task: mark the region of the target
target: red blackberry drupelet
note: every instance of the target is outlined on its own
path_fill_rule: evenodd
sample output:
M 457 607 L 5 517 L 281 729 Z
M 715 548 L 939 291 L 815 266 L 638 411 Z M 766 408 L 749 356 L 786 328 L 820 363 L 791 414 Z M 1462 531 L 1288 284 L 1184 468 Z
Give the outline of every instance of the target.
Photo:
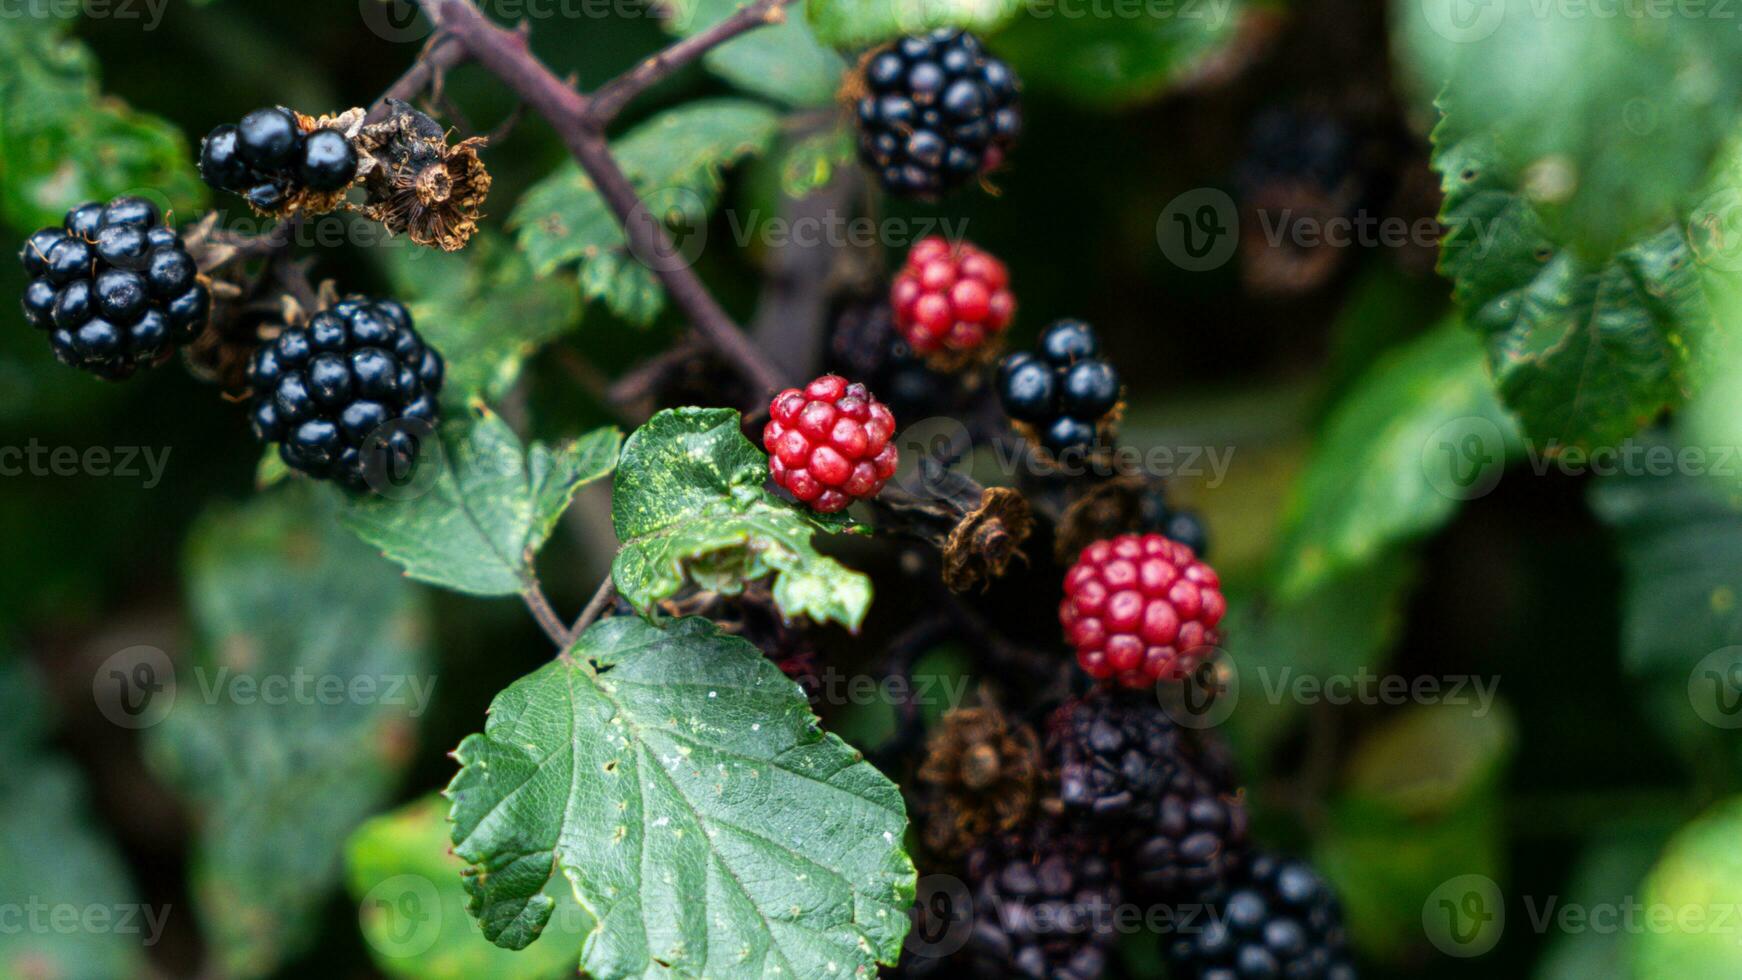
M 904 266 L 893 281 L 890 297 L 898 330 L 917 354 L 968 353 L 978 349 L 989 339 L 1001 333 L 1012 321 L 1016 304 L 1009 287 L 1009 273 L 1002 262 L 966 241 L 953 245 L 938 236 L 922 239 L 911 249 Z
M 1158 534 L 1124 535 L 1090 544 L 1066 576 L 1059 616 L 1068 640 L 1076 649 L 1080 666 L 1095 679 L 1115 678 L 1126 686 L 1140 688 L 1163 679 L 1183 679 L 1221 640 L 1215 629 L 1227 609 L 1215 571 L 1197 558 L 1189 548 Z
M 775 397 L 770 406 L 771 419 L 764 428 L 763 443 L 769 454 L 770 475 L 776 484 L 819 513 L 835 513 L 855 501 L 875 496 L 897 469 L 897 449 L 890 441 L 895 431 L 895 418 L 888 408 L 869 394 L 865 387 L 836 375 L 824 375 L 802 389 L 787 389 Z

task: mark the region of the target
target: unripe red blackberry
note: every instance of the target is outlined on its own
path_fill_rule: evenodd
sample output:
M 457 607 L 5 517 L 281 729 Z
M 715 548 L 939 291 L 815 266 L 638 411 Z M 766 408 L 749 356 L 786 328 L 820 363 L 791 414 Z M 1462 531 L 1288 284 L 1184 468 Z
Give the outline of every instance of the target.
M 1157 533 L 1141 535 L 1128 534 L 1090 544 L 1065 577 L 1065 596 L 1060 605 L 1060 621 L 1084 671 L 1096 679 L 1113 678 L 1130 687 L 1144 687 L 1160 680 L 1180 680 L 1221 641 L 1216 629 L 1227 609 L 1217 574 L 1188 548 Z
M 875 496 L 897 469 L 897 449 L 890 441 L 895 431 L 894 415 L 862 386 L 835 375 L 824 375 L 802 389 L 787 389 L 774 398 L 770 406 L 770 419 L 763 431 L 772 481 L 817 512 L 834 514 L 855 501 Z
M 966 241 L 952 245 L 941 237 L 922 238 L 910 251 L 905 264 L 892 283 L 890 297 L 897 328 L 918 355 L 962 355 L 974 352 L 1009 326 L 1015 311 L 1015 300 L 1009 288 L 1009 273 L 1002 262 Z

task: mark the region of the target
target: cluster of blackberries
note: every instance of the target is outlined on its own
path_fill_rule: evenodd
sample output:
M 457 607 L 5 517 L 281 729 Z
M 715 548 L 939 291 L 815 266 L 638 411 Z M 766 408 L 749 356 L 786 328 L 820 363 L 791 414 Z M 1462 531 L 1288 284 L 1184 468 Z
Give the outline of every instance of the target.
M 1357 974 L 1348 953 L 1340 903 L 1331 887 L 1309 864 L 1264 853 L 1254 853 L 1211 901 L 1199 927 L 1177 933 L 1167 950 L 1171 976 L 1183 980 L 1267 980 L 1271 978 L 1301 978 L 1305 980 L 1355 980 Z
M 1005 63 L 989 55 L 975 36 L 959 30 L 941 29 L 924 36 L 903 38 L 871 54 L 862 74 L 866 91 L 857 104 L 860 155 L 890 192 L 933 197 L 999 165 L 1021 131 L 1016 77 Z
M 997 388 L 1007 415 L 1033 427 L 1041 446 L 1056 457 L 1072 451 L 1088 452 L 1097 444 L 1097 426 L 1119 403 L 1121 384 L 1111 364 L 1099 357 L 1099 341 L 1090 325 L 1076 320 L 1060 320 L 1042 334 L 1038 354 L 1023 352 L 1011 354 L 1000 363 Z
M 371 475 L 395 476 L 406 471 L 417 455 L 419 438 L 428 434 L 439 420 L 438 395 L 444 379 L 444 364 L 438 353 L 421 339 L 406 308 L 394 301 L 349 298 L 312 317 L 306 325 L 287 327 L 276 339 L 260 346 L 250 367 L 253 429 L 261 441 L 279 443 L 280 456 L 288 466 L 318 478 L 328 478 L 359 492 L 369 486 Z M 415 420 L 423 426 L 394 426 L 400 420 Z
M 206 183 L 214 188 L 242 194 L 251 206 L 262 212 L 277 213 L 303 188 L 323 194 L 342 190 L 357 178 L 359 154 L 342 132 L 328 127 L 304 133 L 295 114 L 281 107 L 259 109 L 244 116 L 239 124 L 218 126 L 202 140 L 198 169 Z
M 32 279 L 24 293 L 23 308 L 29 323 L 49 333 L 52 348 L 58 360 L 110 380 L 126 379 L 140 366 L 153 364 L 202 333 L 210 310 L 210 295 L 177 231 L 162 224 L 157 207 L 139 197 L 119 197 L 107 204 L 89 203 L 67 212 L 62 228 L 45 228 L 31 235 L 21 249 L 21 262 Z

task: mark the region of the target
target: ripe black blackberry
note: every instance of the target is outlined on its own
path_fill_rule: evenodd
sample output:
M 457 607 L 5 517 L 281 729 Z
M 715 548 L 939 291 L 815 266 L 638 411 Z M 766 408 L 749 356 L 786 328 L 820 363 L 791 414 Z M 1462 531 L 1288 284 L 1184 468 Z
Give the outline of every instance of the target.
M 990 842 L 968 857 L 967 880 L 973 899 L 973 924 L 961 954 L 973 976 L 994 980 L 1016 977 L 1031 980 L 1098 980 L 1106 969 L 1110 948 L 1118 938 L 1113 917 L 1122 898 L 1109 861 L 1078 837 L 1042 825 L 1026 837 Z
M 439 420 L 438 396 L 445 375 L 442 357 L 420 338 L 405 307 L 395 301 L 349 298 L 314 316 L 304 325 L 286 327 L 277 338 L 260 346 L 248 373 L 253 392 L 251 415 L 254 432 L 263 442 L 278 442 L 281 457 L 288 466 L 318 478 L 331 479 L 353 490 L 365 490 L 373 467 L 408 467 L 417 454 L 420 432 L 390 423 L 415 419 L 433 427 Z
M 1301 980 L 1354 980 L 1356 973 L 1349 955 L 1340 905 L 1330 885 L 1306 863 L 1262 853 L 1253 856 L 1236 882 L 1215 900 L 1209 913 L 1199 918 L 1201 925 L 1178 932 L 1167 949 L 1171 976 L 1181 980 L 1253 980 L 1282 977 Z
M 281 106 L 256 110 L 243 117 L 239 124 L 218 126 L 202 140 L 199 167 L 203 180 L 213 188 L 241 194 L 253 208 L 264 213 L 281 213 L 305 189 L 325 196 L 341 192 L 356 179 L 359 163 L 357 150 L 340 130 L 331 127 L 305 128 L 304 118 Z
M 1019 352 L 1006 356 L 999 365 L 997 385 L 1006 414 L 1024 425 L 1034 440 L 1056 458 L 1072 452 L 1091 452 L 1100 440 L 1101 430 L 1120 401 L 1120 379 L 1110 363 L 1098 357 L 1099 343 L 1091 326 L 1078 320 L 1062 320 L 1049 327 L 1040 340 L 1039 353 Z
M 987 53 L 976 36 L 959 30 L 940 29 L 923 36 L 903 38 L 869 55 L 862 69 L 864 93 L 857 101 L 860 155 L 891 193 L 930 198 L 1000 166 L 1021 129 L 1017 78 L 1005 63 Z
M 211 297 L 177 231 L 161 224 L 159 212 L 151 202 L 137 197 L 119 197 L 107 204 L 89 203 L 67 212 L 62 228 L 45 228 L 29 236 L 19 255 L 30 280 L 23 297 L 23 310 L 31 325 L 48 332 L 54 354 L 60 361 L 110 380 L 125 379 L 141 366 L 156 364 L 202 334 L 208 318 Z

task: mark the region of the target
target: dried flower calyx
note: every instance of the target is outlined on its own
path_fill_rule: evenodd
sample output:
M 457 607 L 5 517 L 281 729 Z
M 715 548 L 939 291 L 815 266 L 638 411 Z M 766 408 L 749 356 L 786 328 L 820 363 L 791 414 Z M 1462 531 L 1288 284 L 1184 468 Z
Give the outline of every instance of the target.
M 478 154 L 488 140 L 478 136 L 449 144 L 447 131 L 427 115 L 400 101 L 389 101 L 390 115 L 384 122 L 364 127 L 357 141 L 362 155 L 360 170 L 367 197 L 360 210 L 395 234 L 406 234 L 417 244 L 455 252 L 465 246 L 475 231 L 493 181 Z
M 940 854 L 956 857 L 995 834 L 1010 831 L 1023 821 L 1035 804 L 1040 768 L 1039 742 L 1034 732 L 1022 724 L 1011 725 L 995 706 L 955 709 L 946 714 L 930 738 L 925 759 L 916 776 L 929 797 L 923 834 L 928 847 Z

